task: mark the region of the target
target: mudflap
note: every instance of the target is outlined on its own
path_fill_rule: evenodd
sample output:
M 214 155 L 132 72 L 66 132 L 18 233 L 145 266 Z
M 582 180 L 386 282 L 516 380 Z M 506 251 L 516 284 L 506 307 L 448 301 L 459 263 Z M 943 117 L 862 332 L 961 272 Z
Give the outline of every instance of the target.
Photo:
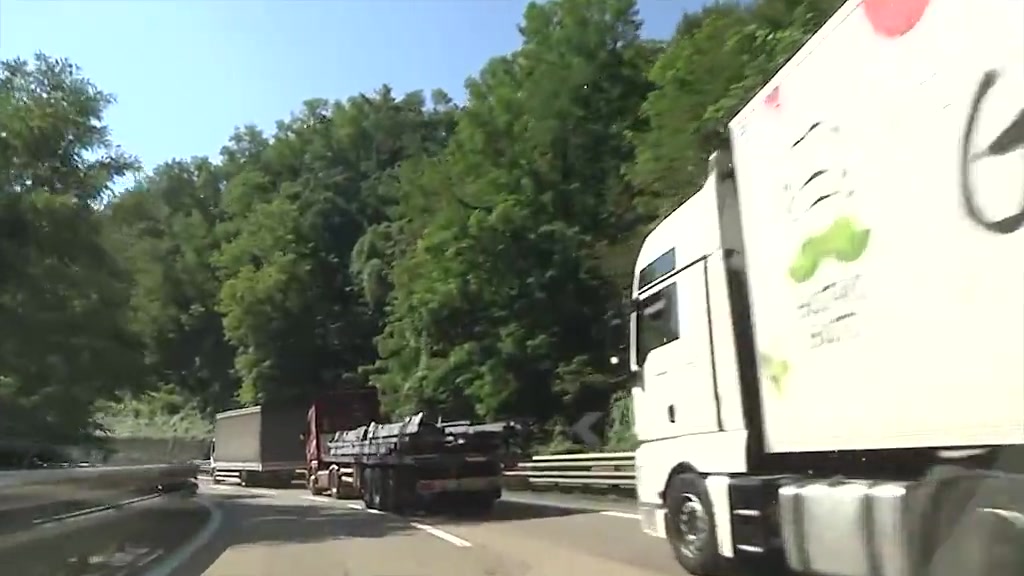
M 954 466 L 940 466 L 934 468 L 915 488 L 908 503 L 910 526 L 908 533 L 913 554 L 914 576 L 1007 576 L 1024 574 L 1024 475 L 984 470 L 972 470 Z

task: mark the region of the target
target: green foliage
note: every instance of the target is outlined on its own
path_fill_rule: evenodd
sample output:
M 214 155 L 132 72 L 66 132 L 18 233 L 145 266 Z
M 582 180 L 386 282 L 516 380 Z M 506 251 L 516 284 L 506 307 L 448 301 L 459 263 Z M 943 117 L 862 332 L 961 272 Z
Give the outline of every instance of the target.
M 144 372 L 142 347 L 127 322 L 129 276 L 102 243 L 98 205 L 110 190 L 113 179 L 135 170 L 135 161 L 109 143 L 106 128 L 99 124 L 104 110 L 114 100 L 83 79 L 71 63 L 38 55 L 32 63 L 18 60 L 0 62 L 0 301 L 0 412 L 0 435 L 69 443 L 95 430 L 91 407 L 94 401 L 138 385 Z
M 124 396 L 112 401 L 105 401 L 97 404 L 97 419 L 107 435 L 118 438 L 181 439 L 204 439 L 212 436 L 212 424 L 209 419 L 204 418 L 196 400 L 183 398 L 179 390 L 172 385 L 166 385 L 141 394 Z
M 102 400 L 103 423 L 127 431 L 133 419 L 168 427 L 174 415 L 188 413 L 194 424 L 174 424 L 199 431 L 212 412 L 240 404 L 307 399 L 330 389 L 370 383 L 379 387 L 390 412 L 426 410 L 451 418 L 533 417 L 548 440 L 566 439 L 566 426 L 590 410 L 608 411 L 609 444 L 626 450 L 633 445 L 628 390 L 605 360 L 616 350 L 606 334 L 630 277 L 639 242 L 654 223 L 698 188 L 728 120 L 839 3 L 835 0 L 767 0 L 751 3 L 716 3 L 685 17 L 668 43 L 644 40 L 633 0 L 555 0 L 528 5 L 521 24 L 522 47 L 492 60 L 467 85 L 468 101 L 460 107 L 441 91 L 396 96 L 388 86 L 341 101 L 311 99 L 268 135 L 251 125 L 235 130 L 217 162 L 203 157 L 167 162 L 110 201 L 111 180 L 135 169 L 134 161 L 109 143 L 101 114 L 112 101 L 65 62 L 39 57 L 34 63 L 4 62 L 0 82 L 0 309 L 5 328 L 0 347 L 0 402 L 16 407 L 29 423 L 83 433 L 95 428 L 94 401 Z

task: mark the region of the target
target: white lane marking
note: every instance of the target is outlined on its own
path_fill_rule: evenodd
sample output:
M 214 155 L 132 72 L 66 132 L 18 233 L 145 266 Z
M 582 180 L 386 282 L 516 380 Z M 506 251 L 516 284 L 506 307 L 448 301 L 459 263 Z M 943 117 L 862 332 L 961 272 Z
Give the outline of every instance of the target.
M 222 491 L 241 491 L 259 495 L 270 496 L 277 496 L 278 494 L 275 490 L 245 487 L 237 485 L 214 485 L 212 484 L 204 488 Z
M 199 496 L 197 499 L 201 505 L 208 509 L 210 513 L 210 517 L 205 527 L 187 543 L 170 554 L 156 561 L 149 569 L 144 572 L 144 576 L 170 576 L 175 572 L 201 548 L 211 540 L 220 528 L 223 518 L 221 510 L 216 506 Z
M 426 532 L 438 538 L 446 541 L 458 547 L 472 547 L 471 543 L 465 540 L 433 526 L 417 522 L 410 522 L 410 525 L 418 529 Z M 354 510 L 358 510 L 379 515 L 387 513 L 383 511 L 367 508 L 362 504 L 351 503 L 346 506 Z
M 416 528 L 424 531 L 438 538 L 446 541 L 458 547 L 472 547 L 471 543 L 467 541 L 442 530 L 432 526 L 415 522 L 410 522 L 411 525 Z
M 358 510 L 373 514 L 385 514 L 387 513 L 380 510 L 366 508 L 365 505 L 359 504 L 348 504 L 347 507 L 354 510 Z
M 333 499 L 323 496 L 307 495 L 303 495 L 302 498 L 308 500 L 318 502 L 324 502 L 329 503 L 333 501 Z
M 624 518 L 637 520 L 641 519 L 639 514 L 614 511 L 601 511 L 600 514 L 608 516 Z
M 240 489 L 256 494 L 270 496 L 277 496 L 278 494 L 276 491 L 267 489 L 253 488 L 243 487 Z

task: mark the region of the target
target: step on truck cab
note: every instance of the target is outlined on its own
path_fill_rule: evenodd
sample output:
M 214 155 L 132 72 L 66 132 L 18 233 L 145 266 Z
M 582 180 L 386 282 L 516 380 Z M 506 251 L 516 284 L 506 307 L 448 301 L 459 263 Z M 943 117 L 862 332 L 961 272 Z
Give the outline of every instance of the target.
M 668 540 L 679 563 L 691 574 L 799 574 L 823 576 L 1005 576 L 1024 573 L 1024 121 L 1024 3 L 1017 0 L 852 0 L 846 3 L 728 124 L 729 145 L 711 157 L 707 181 L 652 231 L 642 244 L 635 267 L 630 325 L 630 368 L 637 374 L 633 395 L 638 503 L 642 530 Z

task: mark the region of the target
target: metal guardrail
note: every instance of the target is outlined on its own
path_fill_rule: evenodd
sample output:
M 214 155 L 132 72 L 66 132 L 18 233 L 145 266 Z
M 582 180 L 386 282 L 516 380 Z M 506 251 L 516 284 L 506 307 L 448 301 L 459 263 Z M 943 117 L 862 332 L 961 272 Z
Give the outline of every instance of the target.
M 603 488 L 631 488 L 635 486 L 634 454 L 630 452 L 613 453 L 563 454 L 538 456 L 519 462 L 517 466 L 505 471 L 505 476 L 515 480 L 508 484 L 518 487 L 580 487 Z
M 70 526 L 78 527 L 115 512 L 142 505 L 149 505 L 163 494 L 184 490 L 189 491 L 195 486 L 191 481 L 197 476 L 198 467 L 194 464 L 154 465 L 105 467 L 88 466 L 31 470 L 0 471 L 0 550 L 45 535 L 53 535 Z
M 512 488 L 527 489 L 534 487 L 556 488 L 561 487 L 582 487 L 616 489 L 627 489 L 635 487 L 634 452 L 619 452 L 613 453 L 562 454 L 537 456 L 519 462 L 513 467 L 506 469 L 504 473 L 507 479 L 507 485 Z M 196 461 L 199 471 L 206 475 L 210 474 L 210 462 L 206 461 Z

